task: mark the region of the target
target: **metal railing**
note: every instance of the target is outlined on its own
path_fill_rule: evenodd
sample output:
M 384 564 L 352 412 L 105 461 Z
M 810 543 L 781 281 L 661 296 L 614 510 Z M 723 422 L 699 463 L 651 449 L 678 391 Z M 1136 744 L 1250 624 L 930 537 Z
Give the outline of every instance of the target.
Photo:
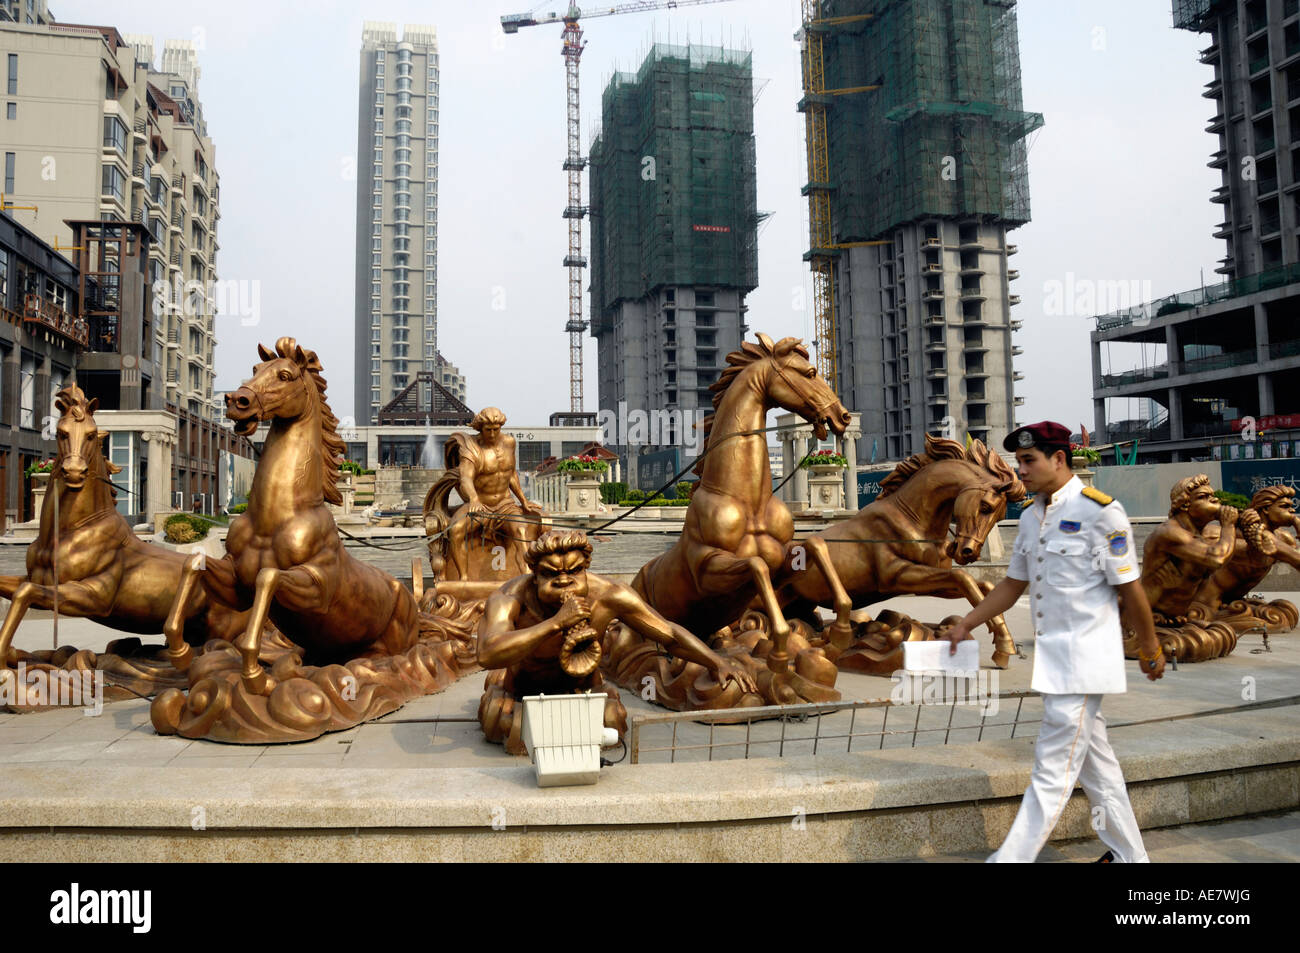
M 1145 324 L 1153 318 L 1219 302 L 1300 281 L 1300 264 L 1291 264 L 1204 288 L 1199 288 L 1156 299 L 1150 302 L 1097 317 L 1095 326 L 1099 332 L 1136 323 Z
M 647 763 L 647 756 L 656 761 L 747 759 L 753 757 L 790 757 L 854 751 L 876 748 L 916 747 L 923 735 L 927 744 L 980 742 L 994 729 L 1009 729 L 1008 737 L 1031 737 L 1021 727 L 1041 722 L 1040 694 L 1030 691 L 1008 691 L 980 697 L 973 689 L 967 697 L 958 696 L 946 704 L 897 704 L 890 699 L 853 702 L 812 703 L 739 709 L 631 714 L 627 753 L 630 763 Z M 667 733 L 666 743 L 648 743 L 648 733 Z M 1008 719 L 992 721 L 1011 703 L 1016 707 Z M 922 726 L 923 713 L 933 713 L 925 720 L 939 723 Z M 1025 712 L 1027 699 L 1033 712 Z M 980 680 L 970 679 L 977 689 Z

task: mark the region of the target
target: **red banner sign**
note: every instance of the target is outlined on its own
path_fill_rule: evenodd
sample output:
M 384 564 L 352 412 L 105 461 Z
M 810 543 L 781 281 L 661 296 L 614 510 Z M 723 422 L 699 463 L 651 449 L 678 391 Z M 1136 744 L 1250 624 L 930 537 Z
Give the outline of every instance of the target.
M 1281 429 L 1300 429 L 1300 413 L 1283 415 L 1269 415 L 1256 418 L 1254 422 L 1256 432 Z M 1231 420 L 1231 430 L 1236 431 L 1243 430 L 1245 418 Z
M 692 226 L 694 231 L 699 232 L 729 233 L 731 230 L 729 226 L 713 225 L 706 225 L 696 224 Z

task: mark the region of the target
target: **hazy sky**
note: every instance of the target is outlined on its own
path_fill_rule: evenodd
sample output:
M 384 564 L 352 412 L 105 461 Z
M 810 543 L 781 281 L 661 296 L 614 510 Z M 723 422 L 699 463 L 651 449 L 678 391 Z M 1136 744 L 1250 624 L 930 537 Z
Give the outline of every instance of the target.
M 232 0 L 219 4 L 174 0 L 52 0 L 53 14 L 62 22 L 109 24 L 124 32 L 193 40 L 201 45 L 199 90 L 221 177 L 219 278 L 260 282 L 260 323 L 218 318 L 217 388 L 235 387 L 256 360 L 255 345 L 288 334 L 318 351 L 329 380 L 331 405 L 340 416 L 352 413 L 355 182 L 348 174 L 356 149 L 359 50 L 363 20 L 433 24 L 438 30 L 441 59 L 439 282 L 440 350 L 467 375 L 469 404 L 502 406 L 515 426 L 543 424 L 552 411 L 568 409 L 566 221 L 564 76 L 559 26 L 532 27 L 508 38 L 499 30 L 499 16 L 524 11 L 531 0 L 314 3 Z M 1018 5 L 1024 103 L 1046 117 L 1028 150 L 1033 222 L 1014 232 L 1019 321 L 1021 421 L 1049 418 L 1092 426 L 1088 317 L 1058 306 L 1060 291 L 1123 281 L 1159 296 L 1211 281 L 1224 244 L 1210 237 L 1220 210 L 1208 201 L 1219 175 L 1205 166 L 1216 142 L 1204 129 L 1214 107 L 1200 95 L 1212 71 L 1196 59 L 1207 38 L 1172 28 L 1168 0 L 1024 0 Z M 587 47 L 581 63 L 584 150 L 598 123 L 601 93 L 612 71 L 636 69 L 652 39 L 748 46 L 753 52 L 759 208 L 774 213 L 759 234 L 759 287 L 749 298 L 751 329 L 811 338 L 810 281 L 801 256 L 808 242 L 803 120 L 794 107 L 800 95 L 797 0 L 732 0 L 677 12 L 603 17 L 585 21 Z M 586 337 L 586 409 L 596 410 L 595 339 Z

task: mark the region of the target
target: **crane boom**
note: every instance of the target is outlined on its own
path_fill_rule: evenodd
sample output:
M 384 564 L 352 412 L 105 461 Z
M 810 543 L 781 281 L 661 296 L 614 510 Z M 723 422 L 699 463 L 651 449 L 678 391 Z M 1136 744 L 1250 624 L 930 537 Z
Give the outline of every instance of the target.
M 504 33 L 515 34 L 521 27 L 563 23 L 562 48 L 566 73 L 567 154 L 563 166 L 568 180 L 568 203 L 562 213 L 568 224 L 568 253 L 562 262 L 568 271 L 569 315 L 565 328 L 569 336 L 570 364 L 570 412 L 583 412 L 583 335 L 588 326 L 582 311 L 582 275 L 588 261 L 583 253 L 582 222 L 590 208 L 582 204 L 582 173 L 587 161 L 581 151 L 579 93 L 579 61 L 585 45 L 578 20 L 629 13 L 648 12 L 722 2 L 726 0 L 639 0 L 598 8 L 586 13 L 574 3 L 562 14 L 552 12 L 542 16 L 527 13 L 503 16 L 500 21 Z
M 590 19 L 622 14 L 675 9 L 725 1 L 723 0 L 639 0 L 639 2 L 628 2 L 586 10 L 579 9 L 576 4 L 572 4 L 565 13 L 552 12 L 542 15 L 527 13 L 501 16 L 501 24 L 504 32 L 511 34 L 516 33 L 522 27 L 566 22 L 567 20 Z

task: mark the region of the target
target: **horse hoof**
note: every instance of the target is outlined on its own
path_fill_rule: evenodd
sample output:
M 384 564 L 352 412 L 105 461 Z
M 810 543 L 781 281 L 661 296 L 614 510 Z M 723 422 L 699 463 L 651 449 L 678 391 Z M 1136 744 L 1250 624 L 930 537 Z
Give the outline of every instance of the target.
M 193 648 L 187 643 L 183 643 L 180 649 L 174 650 L 169 647 L 167 650 L 167 654 L 171 662 L 176 669 L 182 671 L 187 671 L 193 660 Z
M 1008 669 L 1009 665 L 1011 654 L 1007 652 L 999 650 L 995 650 L 992 655 L 992 661 L 994 666 L 999 669 Z
M 853 642 L 853 627 L 851 623 L 842 624 L 837 621 L 829 626 L 827 630 L 830 644 L 842 652 L 850 647 Z
M 253 695 L 262 695 L 267 694 L 267 677 L 265 671 L 260 669 L 254 674 L 245 673 L 241 675 L 241 681 L 246 692 Z

